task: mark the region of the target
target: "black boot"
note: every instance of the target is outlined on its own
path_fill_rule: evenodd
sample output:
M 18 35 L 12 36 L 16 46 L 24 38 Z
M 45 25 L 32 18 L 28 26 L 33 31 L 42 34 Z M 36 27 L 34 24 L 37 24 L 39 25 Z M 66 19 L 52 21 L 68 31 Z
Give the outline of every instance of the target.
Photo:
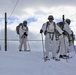
M 69 57 L 66 55 L 60 55 L 59 58 L 66 59 Z
M 18 50 L 21 52 L 23 50 Z
M 66 58 L 68 58 L 70 57 L 66 55 L 62 55 Z
M 63 58 L 63 55 L 60 55 L 59 58 Z

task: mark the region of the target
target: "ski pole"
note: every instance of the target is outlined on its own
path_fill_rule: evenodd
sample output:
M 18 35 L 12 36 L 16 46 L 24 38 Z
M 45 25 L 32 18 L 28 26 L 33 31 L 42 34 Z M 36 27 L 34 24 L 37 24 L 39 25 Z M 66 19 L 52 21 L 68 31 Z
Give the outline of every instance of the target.
M 27 37 L 28 46 L 30 51 L 31 51 L 31 50 L 28 38 Z
M 76 53 L 76 49 L 74 45 L 75 55 Z
M 65 41 L 65 35 L 63 35 L 64 42 L 65 52 L 67 56 L 67 53 Z M 65 22 L 64 16 L 65 15 L 62 16 L 63 22 L 63 27 L 64 29 L 64 22 L 65 24 L 64 20 Z M 66 58 L 66 62 L 68 62 L 67 57 Z M 63 30 L 63 31 L 64 31 L 65 30 Z
M 1 44 L 0 46 L 0 51 L 1 49 Z
M 44 45 L 43 38 L 43 34 L 41 34 L 42 39 L 42 43 L 43 53 L 43 59 L 45 56 Z

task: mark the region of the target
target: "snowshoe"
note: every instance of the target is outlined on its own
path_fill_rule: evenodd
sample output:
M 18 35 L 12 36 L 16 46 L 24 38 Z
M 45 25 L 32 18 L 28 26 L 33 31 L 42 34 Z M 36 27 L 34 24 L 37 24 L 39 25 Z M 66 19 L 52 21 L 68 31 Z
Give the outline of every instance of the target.
M 58 57 L 64 59 L 68 59 L 72 58 L 72 56 L 66 55 L 61 55 Z
M 30 52 L 32 50 L 23 50 L 26 52 Z

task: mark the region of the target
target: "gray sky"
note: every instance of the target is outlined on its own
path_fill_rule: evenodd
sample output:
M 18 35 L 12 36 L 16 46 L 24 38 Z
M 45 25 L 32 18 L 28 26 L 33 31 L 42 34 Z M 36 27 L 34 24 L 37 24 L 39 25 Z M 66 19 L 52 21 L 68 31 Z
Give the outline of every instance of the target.
M 0 0 L 0 25 L 4 25 L 4 18 L 3 20 L 4 16 L 4 13 L 7 12 L 7 17 L 10 18 L 12 18 L 7 21 L 10 22 L 8 25 L 12 24 L 10 25 L 12 26 L 7 26 L 11 29 L 15 29 L 15 27 L 16 25 L 26 19 L 28 19 L 32 17 L 36 19 L 37 19 L 36 24 L 35 22 L 31 22 L 30 26 L 32 27 L 32 25 L 35 25 L 33 24 L 37 25 L 37 23 L 40 29 L 40 24 L 42 24 L 42 23 L 47 21 L 47 17 L 51 14 L 52 15 L 56 18 L 57 18 L 61 19 L 63 14 L 64 14 L 66 19 L 67 18 L 69 17 L 72 21 L 72 26 L 75 24 L 76 20 L 75 21 L 76 17 L 76 12 L 75 8 L 76 10 L 76 4 L 75 6 L 76 0 L 18 0 L 20 1 L 17 0 Z M 18 3 L 14 11 L 13 10 L 16 4 L 16 3 L 18 1 Z M 1 29 L 4 27 L 2 26 L 0 28 Z M 15 26 L 13 26 L 14 24 Z M 13 14 L 12 12 L 13 11 Z M 14 22 L 11 22 L 12 21 Z
M 55 7 L 55 9 L 56 9 L 61 6 L 66 7 L 64 6 L 69 6 L 76 7 L 75 2 L 76 4 L 76 0 L 19 0 L 19 1 L 15 9 L 13 14 L 17 15 L 21 15 L 25 13 L 26 14 L 28 13 L 23 11 L 23 10 L 29 8 L 34 9 L 34 13 L 38 13 L 36 12 L 43 14 L 41 13 L 45 13 L 41 10 L 39 9 L 43 7 L 46 8 L 48 8 L 50 11 L 50 8 Z M 7 14 L 10 15 L 17 1 L 18 0 L 0 0 L 0 13 L 1 11 L 0 15 L 2 16 L 4 13 L 5 12 L 9 13 Z M 45 9 L 44 8 L 44 10 L 45 10 Z M 68 8 L 68 10 L 69 10 L 69 9 Z

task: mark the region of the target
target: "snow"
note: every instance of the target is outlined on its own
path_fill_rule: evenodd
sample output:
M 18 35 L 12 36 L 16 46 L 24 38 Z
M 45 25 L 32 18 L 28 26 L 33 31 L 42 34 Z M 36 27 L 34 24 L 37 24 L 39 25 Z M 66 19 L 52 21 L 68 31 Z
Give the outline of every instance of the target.
M 41 52 L 36 51 L 26 52 L 22 52 L 16 51 L 12 49 L 13 50 L 7 51 L 0 51 L 0 75 L 76 75 L 76 56 L 75 51 L 72 51 L 70 55 L 74 56 L 73 57 L 73 58 L 65 60 L 66 59 L 61 59 L 60 61 L 56 61 L 52 59 L 49 60 L 51 61 L 48 61 L 44 62 L 43 57 L 43 53 Z M 51 53 L 50 54 L 51 56 Z

